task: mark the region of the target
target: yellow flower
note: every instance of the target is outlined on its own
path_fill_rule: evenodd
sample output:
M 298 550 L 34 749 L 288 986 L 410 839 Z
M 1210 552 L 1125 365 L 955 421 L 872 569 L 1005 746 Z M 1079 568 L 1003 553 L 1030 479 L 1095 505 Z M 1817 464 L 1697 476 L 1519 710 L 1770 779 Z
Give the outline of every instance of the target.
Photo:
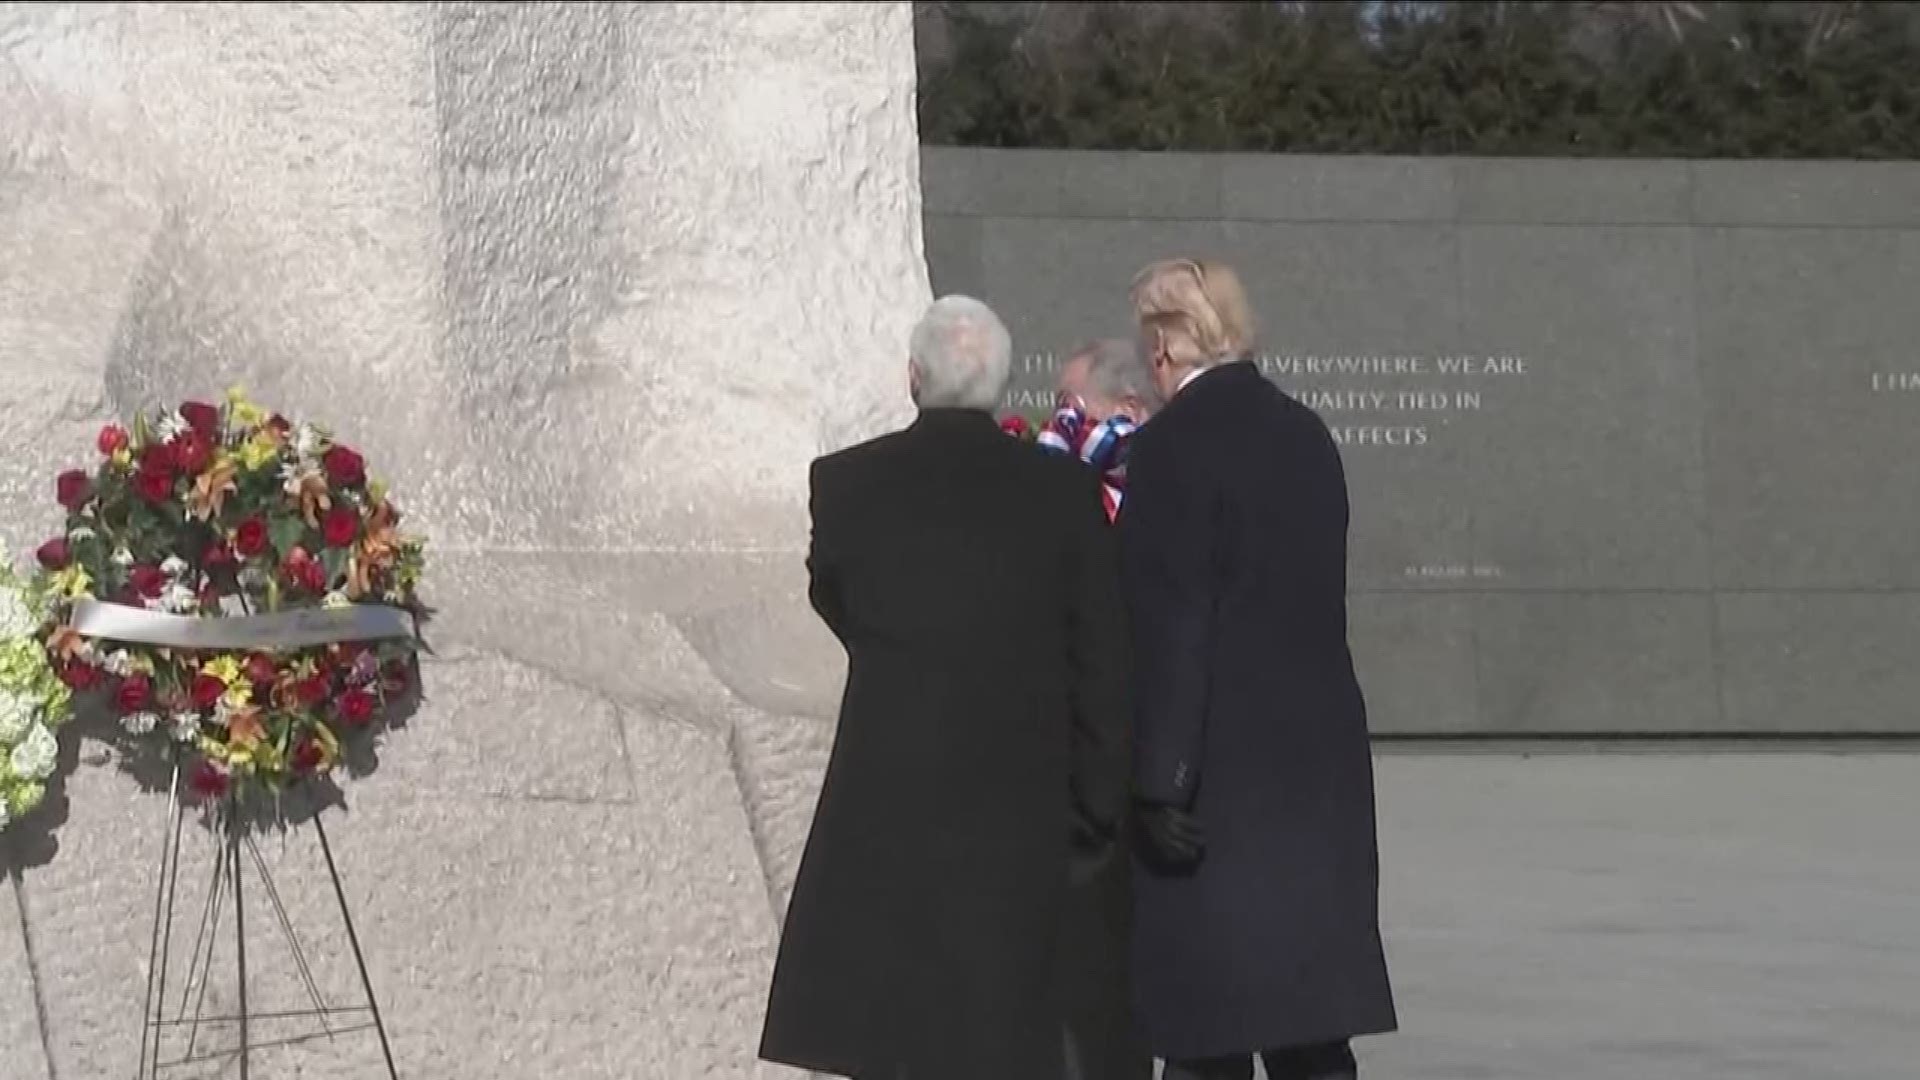
M 52 574 L 50 581 L 53 591 L 58 595 L 70 598 L 90 598 L 93 581 L 83 565 L 76 563 Z
M 237 453 L 240 462 L 246 471 L 255 472 L 276 462 L 279 457 L 279 445 L 271 433 L 263 431 L 254 435 L 239 447 Z
M 110 460 L 116 469 L 124 470 L 130 467 L 133 459 L 131 451 L 126 448 L 121 448 L 112 454 Z
M 230 686 L 239 681 L 242 668 L 241 660 L 232 655 L 222 655 L 206 662 L 201 669 L 203 673 L 214 676 Z
M 242 710 L 251 704 L 252 697 L 252 688 L 249 680 L 237 679 L 230 682 L 227 689 L 222 698 L 230 710 Z
M 235 385 L 226 392 L 234 421 L 238 424 L 248 428 L 256 427 L 265 422 L 268 417 L 266 411 L 248 399 L 243 388 Z

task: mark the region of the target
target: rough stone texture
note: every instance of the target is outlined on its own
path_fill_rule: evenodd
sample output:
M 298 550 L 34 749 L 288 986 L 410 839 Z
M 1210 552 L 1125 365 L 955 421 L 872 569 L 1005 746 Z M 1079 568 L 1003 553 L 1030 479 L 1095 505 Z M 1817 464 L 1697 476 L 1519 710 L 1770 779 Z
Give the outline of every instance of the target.
M 240 382 L 289 413 L 329 424 L 364 447 L 432 541 L 426 702 L 329 820 L 405 1076 L 520 1079 L 560 1067 L 572 1077 L 774 1076 L 752 1060 L 773 942 L 830 736 L 844 659 L 803 603 L 805 469 L 810 458 L 904 419 L 906 332 L 926 300 L 908 4 L 0 4 L 0 472 L 0 536 L 17 551 L 53 525 L 50 477 L 85 454 L 103 419 Z M 56 1080 L 133 1071 L 164 797 L 145 793 L 90 746 L 71 776 L 57 853 L 21 859 Z M 328 998 L 356 989 L 308 832 L 261 841 Z M 255 1076 L 368 1076 L 372 1042 L 352 1034 L 329 1044 L 263 1051 Z M 248 914 L 256 1009 L 300 1005 L 303 994 L 264 904 Z M 39 1033 L 19 1007 L 10 899 L 0 914 L 0 1041 L 36 1071 Z M 198 915 L 210 840 L 193 830 L 178 918 Z M 217 963 L 209 1009 L 233 991 Z
M 23 919 L 17 900 L 16 885 L 11 881 L 0 881 L 0 1055 L 4 1056 L 8 1077 L 18 1075 L 21 1080 L 47 1080 L 47 1063 L 40 1036 Z
M 1021 357 L 1007 407 L 1044 415 L 1061 354 L 1088 337 L 1130 334 L 1123 294 L 1137 268 L 1168 253 L 1215 252 L 1242 270 L 1261 323 L 1259 350 L 1274 379 L 1309 398 L 1349 440 L 1344 451 L 1352 493 L 1352 632 L 1377 731 L 1396 734 L 1920 733 L 1920 678 L 1900 650 L 1920 621 L 1920 489 L 1908 476 L 1920 449 L 1920 218 L 1920 164 L 1621 161 L 1615 162 L 1038 152 L 933 148 L 925 152 L 928 259 L 936 289 L 981 295 L 1006 316 Z M 1289 361 L 1419 358 L 1422 372 L 1290 372 Z M 1441 357 L 1515 360 L 1512 369 L 1472 375 L 1438 371 Z

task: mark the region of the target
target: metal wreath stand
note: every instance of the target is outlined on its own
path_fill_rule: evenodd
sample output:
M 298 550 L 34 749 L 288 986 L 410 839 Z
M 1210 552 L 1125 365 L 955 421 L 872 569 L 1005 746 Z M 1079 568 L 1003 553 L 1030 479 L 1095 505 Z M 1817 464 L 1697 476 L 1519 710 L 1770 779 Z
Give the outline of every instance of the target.
M 390 1044 L 345 892 L 319 807 L 311 819 L 365 997 L 365 1005 L 329 1005 L 307 958 L 264 856 L 247 829 L 238 792 L 230 793 L 218 815 L 226 838 L 216 846 L 207 894 L 177 1007 L 168 1015 L 168 996 L 182 839 L 187 807 L 181 793 L 181 766 L 175 760 L 170 787 L 168 821 L 158 865 L 138 1080 L 163 1080 L 169 1070 L 237 1054 L 239 1080 L 249 1080 L 252 1051 L 373 1029 L 378 1037 L 388 1080 L 398 1080 Z M 85 600 L 76 606 L 70 624 L 82 636 L 181 648 L 282 650 L 341 642 L 419 636 L 412 615 L 397 608 L 367 604 L 210 619 L 179 616 Z M 267 900 L 312 1008 L 255 1013 L 249 1010 L 246 924 L 248 864 L 259 894 Z M 230 891 L 237 1009 L 232 1015 L 206 1016 L 206 998 Z M 320 1031 L 262 1043 L 252 1041 L 252 1024 L 264 1021 L 317 1020 Z M 238 1024 L 238 1051 L 205 1049 L 199 1044 L 203 1025 Z M 168 1032 L 187 1031 L 186 1048 L 176 1057 L 163 1060 Z M 365 1016 L 363 1022 L 337 1027 L 334 1017 Z

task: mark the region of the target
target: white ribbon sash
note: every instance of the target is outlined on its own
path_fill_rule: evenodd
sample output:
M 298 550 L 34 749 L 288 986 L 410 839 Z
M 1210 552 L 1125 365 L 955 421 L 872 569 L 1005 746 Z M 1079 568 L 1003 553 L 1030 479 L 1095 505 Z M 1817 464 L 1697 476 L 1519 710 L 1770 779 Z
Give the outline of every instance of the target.
M 84 637 L 196 650 L 251 650 L 284 651 L 335 643 L 417 637 L 413 617 L 402 609 L 380 604 L 357 604 L 331 608 L 319 607 L 232 617 L 196 617 L 160 612 L 94 600 L 81 600 L 74 605 L 69 626 Z

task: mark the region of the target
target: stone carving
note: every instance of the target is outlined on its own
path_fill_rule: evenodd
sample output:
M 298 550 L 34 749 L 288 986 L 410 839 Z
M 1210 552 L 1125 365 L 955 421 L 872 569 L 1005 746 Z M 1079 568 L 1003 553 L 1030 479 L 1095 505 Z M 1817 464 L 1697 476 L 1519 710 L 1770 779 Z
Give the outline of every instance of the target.
M 429 700 L 369 780 L 353 785 L 338 839 L 404 1071 L 426 1076 L 457 1060 L 466 1075 L 520 1079 L 533 1067 L 583 1076 L 751 1076 L 766 967 L 826 748 L 842 660 L 803 606 L 805 465 L 814 456 L 905 418 L 903 340 L 929 293 L 922 252 L 908 4 L 445 4 L 0 5 L 0 516 L 0 535 L 22 546 L 54 523 L 44 479 L 84 453 L 99 422 L 138 405 L 245 383 L 254 396 L 360 437 L 435 539 Z M 50 1064 L 25 1050 L 27 1077 L 101 1075 L 132 1068 L 161 805 L 88 749 L 70 778 L 57 854 L 10 852 L 23 865 L 0 918 L 0 956 L 45 959 L 0 965 L 0 1003 L 41 1002 Z M 352 1075 L 353 1052 L 322 1050 L 301 1075 Z M 346 387 L 382 389 L 343 415 L 331 404 Z M 297 835 L 277 854 L 296 881 L 305 855 Z M 322 941 L 319 966 L 342 958 Z

